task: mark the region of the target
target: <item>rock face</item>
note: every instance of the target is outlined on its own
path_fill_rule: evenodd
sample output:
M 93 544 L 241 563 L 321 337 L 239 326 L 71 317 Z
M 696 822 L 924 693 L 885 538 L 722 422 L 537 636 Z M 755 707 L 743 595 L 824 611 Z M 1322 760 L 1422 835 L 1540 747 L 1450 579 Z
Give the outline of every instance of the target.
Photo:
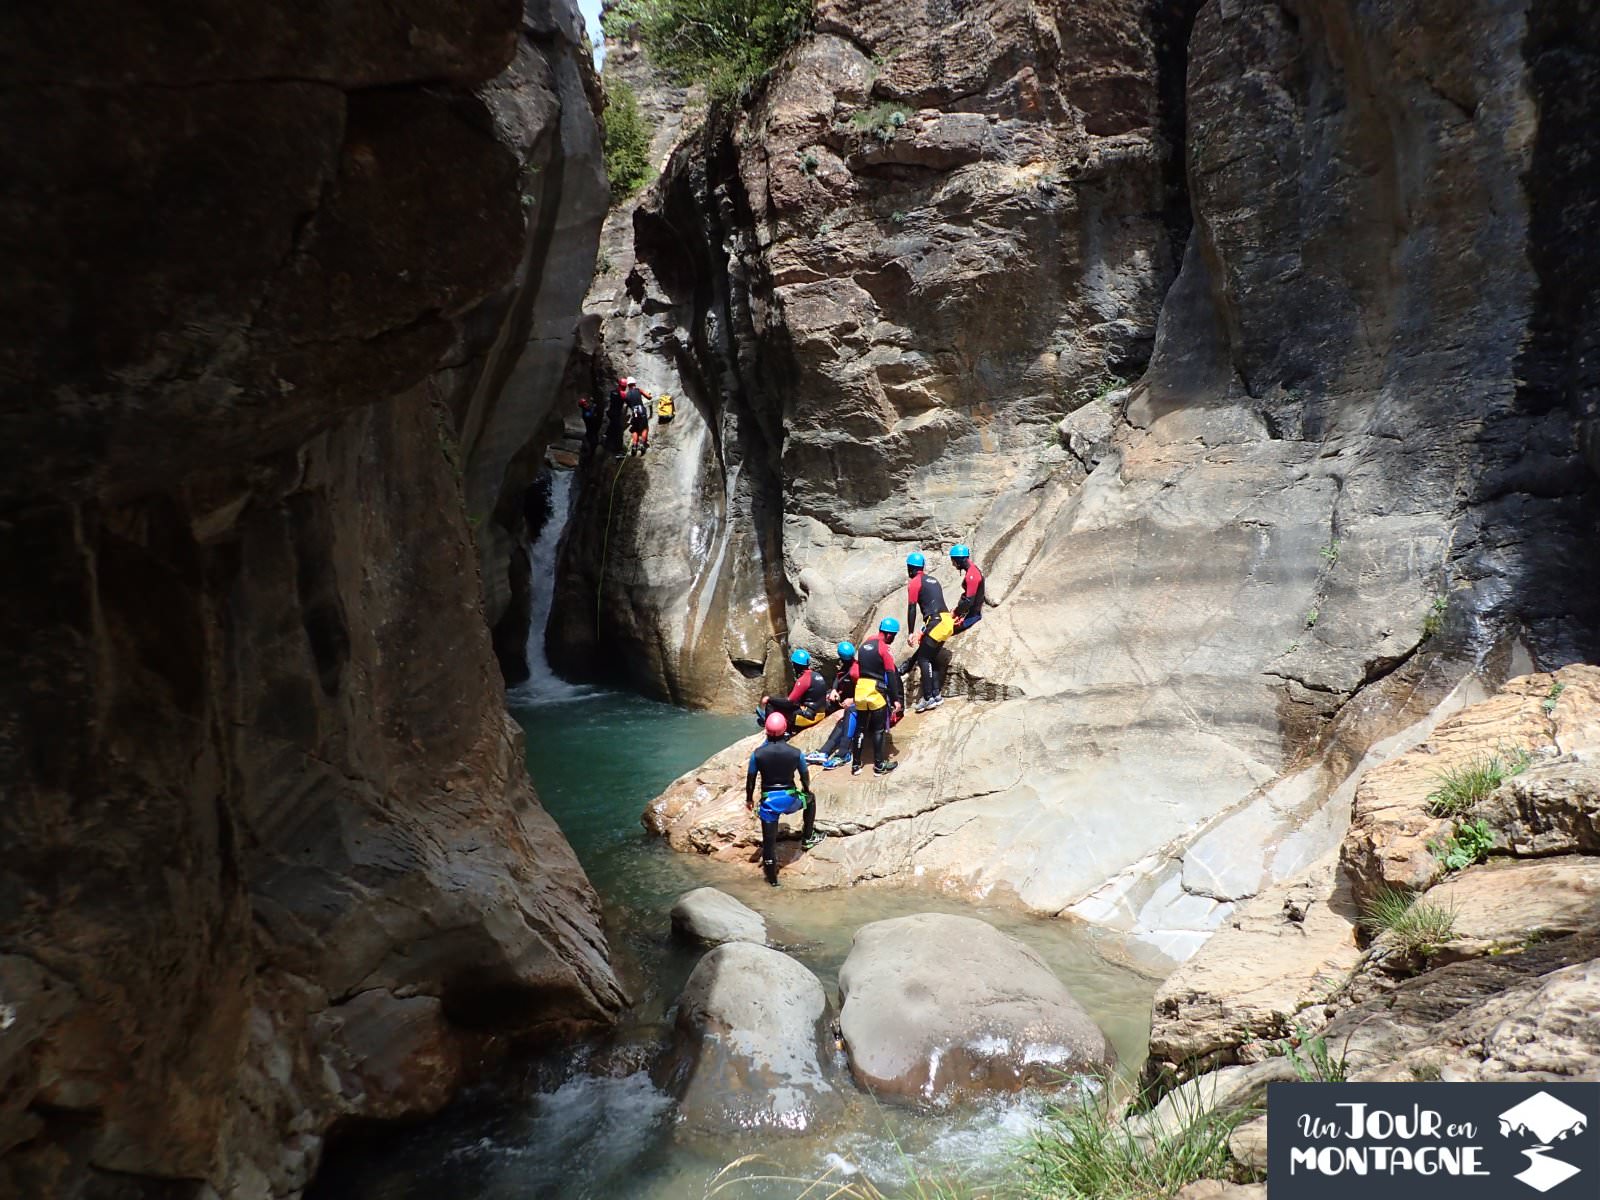
M 677 1119 L 690 1135 L 718 1138 L 740 1131 L 765 1130 L 775 1133 L 812 1131 L 840 1114 L 842 1095 L 830 1078 L 827 1026 L 829 1007 L 822 985 L 807 968 L 781 952 L 746 942 L 732 942 L 709 951 L 695 968 L 679 997 L 676 1023 L 679 1039 L 671 1089 L 681 1094 Z
M 1593 380 L 1575 365 L 1596 336 L 1589 237 L 1577 232 L 1600 188 L 1573 163 L 1577 111 L 1593 114 L 1555 65 L 1590 80 L 1596 32 L 1590 7 L 1556 2 L 1533 17 L 1501 5 L 1389 0 L 1355 14 L 1339 0 L 1263 4 L 1031 6 L 1000 0 L 953 19 L 860 0 L 833 0 L 749 112 L 687 140 L 634 218 L 635 266 L 599 307 L 605 360 L 687 400 L 646 460 L 592 468 L 562 566 L 561 639 L 580 670 L 599 639 L 620 649 L 630 680 L 665 697 L 737 708 L 778 683 L 785 644 L 818 650 L 898 614 L 905 551 L 972 543 L 998 606 L 958 642 L 951 690 L 986 702 L 941 729 L 914 806 L 929 836 L 912 851 L 862 845 L 858 877 L 924 876 L 1129 929 L 1175 959 L 1191 953 L 1245 900 L 1296 876 L 1339 843 L 1350 799 L 1338 790 L 1373 746 L 1512 673 L 1569 662 L 1600 642 L 1600 590 L 1580 567 L 1596 516 Z M 700 827 L 683 840 L 720 845 Z
M 673 932 L 680 937 L 712 947 L 729 942 L 747 942 L 759 945 L 768 944 L 766 922 L 761 915 L 728 894 L 712 887 L 702 887 L 685 894 L 675 902 L 670 915 Z
M 1036 1085 L 1059 1085 L 1062 1074 L 1105 1074 L 1115 1062 L 1115 1051 L 1069 990 L 1027 946 L 978 919 L 926 913 L 870 923 L 857 931 L 839 978 L 841 1001 L 840 1026 L 856 1081 L 880 1097 L 925 1104 Z
M 566 127 L 594 133 L 569 9 L 494 4 L 357 5 L 339 16 L 210 5 L 180 33 L 130 15 L 106 40 L 84 39 L 79 22 L 19 10 L 0 17 L 0 152 L 17 167 L 0 221 L 8 337 L 0 369 L 0 733 L 0 1088 L 0 1191 L 8 1195 L 168 1195 L 177 1184 L 225 1197 L 287 1197 L 305 1186 L 334 1121 L 422 1115 L 444 1104 L 486 1034 L 552 1037 L 610 1021 L 621 1004 L 592 891 L 570 850 L 531 792 L 490 653 L 461 482 L 503 469 L 505 412 L 483 411 L 548 273 L 578 268 L 533 246 L 592 162 L 563 163 Z

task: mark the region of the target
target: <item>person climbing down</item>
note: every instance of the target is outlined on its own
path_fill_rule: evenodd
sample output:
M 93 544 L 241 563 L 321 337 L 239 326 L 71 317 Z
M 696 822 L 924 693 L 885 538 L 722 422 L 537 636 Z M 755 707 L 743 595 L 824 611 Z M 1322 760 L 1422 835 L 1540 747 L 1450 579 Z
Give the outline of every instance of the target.
M 788 723 L 782 713 L 771 713 L 765 723 L 766 741 L 753 752 L 748 763 L 746 786 L 746 811 L 755 811 L 754 791 L 759 776 L 762 790 L 762 798 L 758 814 L 761 823 L 763 873 L 770 886 L 777 887 L 776 841 L 781 816 L 804 809 L 801 842 L 803 849 L 810 850 L 824 837 L 814 831 L 816 800 L 810 789 L 808 766 L 799 750 L 786 742 Z
M 765 723 L 770 714 L 775 712 L 781 714 L 796 731 L 810 727 L 820 722 L 827 714 L 827 699 L 830 689 L 829 682 L 821 669 L 812 666 L 810 653 L 802 648 L 793 650 L 790 659 L 797 673 L 797 680 L 787 697 L 764 696 L 756 714 L 759 723 Z
M 854 699 L 857 712 L 857 725 L 852 744 L 852 774 L 859 774 L 863 766 L 862 755 L 865 741 L 869 735 L 873 741 L 875 774 L 883 775 L 895 769 L 898 764 L 886 760 L 886 736 L 892 712 L 903 712 L 903 696 L 900 677 L 889 648 L 901 626 L 893 616 L 880 621 L 879 634 L 866 640 L 860 647 L 850 673 L 856 681 Z
M 962 576 L 962 594 L 953 611 L 955 621 L 953 633 L 961 633 L 981 620 L 985 599 L 985 586 L 984 575 L 971 560 L 971 551 L 965 544 L 956 544 L 950 551 L 949 556 L 953 566 Z
M 853 696 L 845 694 L 853 684 L 848 673 L 855 660 L 856 647 L 848 640 L 837 643 L 836 648 L 839 664 L 832 687 L 826 697 L 828 714 L 843 709 L 843 714 L 836 723 L 821 751 L 814 751 L 806 755 L 808 763 L 822 766 L 826 770 L 831 770 L 848 763 L 856 722 Z
M 649 448 L 649 410 L 646 403 L 651 398 L 650 394 L 639 388 L 632 376 L 625 380 L 627 387 L 626 399 L 628 414 L 628 426 L 631 436 L 630 454 L 636 453 L 642 456 Z
M 954 619 L 945 602 L 941 586 L 935 578 L 925 573 L 925 559 L 921 552 L 913 552 L 907 557 L 908 583 L 907 625 L 914 625 L 919 608 L 923 618 L 923 630 L 911 635 L 916 648 L 912 658 L 901 670 L 902 677 L 915 669 L 919 670 L 920 697 L 914 711 L 920 713 L 939 706 L 943 702 L 942 691 L 943 672 L 940 662 L 948 663 L 948 656 L 940 652 L 954 630 Z
M 625 456 L 624 445 L 624 428 L 626 417 L 628 379 L 618 378 L 616 389 L 609 393 L 605 441 L 606 447 L 613 455 L 615 459 L 620 460 Z
M 602 414 L 599 407 L 592 397 L 583 394 L 578 401 L 585 432 L 584 439 L 585 454 L 592 454 L 599 445 Z

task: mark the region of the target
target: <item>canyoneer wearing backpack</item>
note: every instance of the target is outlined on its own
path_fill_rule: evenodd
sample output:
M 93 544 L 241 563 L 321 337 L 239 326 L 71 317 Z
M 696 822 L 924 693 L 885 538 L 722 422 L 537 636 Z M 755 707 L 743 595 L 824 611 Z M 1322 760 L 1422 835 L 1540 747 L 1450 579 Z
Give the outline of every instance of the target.
M 850 676 L 856 680 L 854 698 L 858 719 L 852 749 L 852 774 L 859 774 L 863 766 L 862 755 L 867 736 L 872 737 L 875 775 L 886 774 L 897 766 L 886 759 L 886 735 L 893 715 L 903 711 L 903 695 L 900 678 L 890 647 L 901 626 L 893 616 L 880 621 L 878 634 L 864 641 L 858 650 Z
M 955 620 L 945 601 L 941 586 L 935 578 L 925 572 L 925 557 L 919 552 L 913 552 L 907 559 L 908 583 L 907 625 L 913 625 L 920 610 L 923 620 L 921 634 L 912 634 L 916 647 L 912 658 L 901 671 L 902 677 L 915 669 L 919 671 L 920 699 L 914 710 L 920 713 L 943 704 L 942 682 L 950 657 L 945 644 L 955 631 Z
M 761 705 L 756 711 L 758 723 L 764 723 L 772 712 L 781 713 L 795 731 L 808 728 L 823 720 L 828 710 L 829 681 L 821 668 L 813 665 L 809 653 L 803 649 L 796 649 L 789 658 L 797 673 L 797 680 L 787 697 L 763 697 Z
M 814 830 L 816 801 L 810 787 L 808 766 L 800 751 L 786 742 L 788 728 L 786 718 L 780 713 L 771 713 L 764 724 L 766 741 L 751 754 L 747 769 L 745 808 L 758 816 L 761 824 L 763 873 L 770 886 L 778 887 L 776 845 L 780 817 L 802 810 L 802 848 L 809 849 L 822 839 Z M 759 778 L 763 798 L 757 811 L 754 795 Z

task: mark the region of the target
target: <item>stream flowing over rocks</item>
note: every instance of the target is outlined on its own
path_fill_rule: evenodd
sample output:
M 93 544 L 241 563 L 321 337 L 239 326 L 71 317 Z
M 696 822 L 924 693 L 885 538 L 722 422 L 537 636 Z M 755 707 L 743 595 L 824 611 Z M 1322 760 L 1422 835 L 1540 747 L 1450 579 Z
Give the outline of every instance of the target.
M 330 1126 L 436 1112 L 488 1050 L 513 1038 L 535 1043 L 610 1024 L 624 1003 L 585 873 L 528 786 L 520 733 L 507 717 L 484 617 L 503 603 L 507 532 L 492 532 L 508 465 L 553 402 L 606 205 L 592 68 L 571 0 L 400 5 L 197 4 L 170 20 L 148 4 L 91 16 L 72 6 L 9 5 L 0 16 L 0 156 L 9 166 L 0 230 L 6 348 L 0 355 L 0 1111 L 0 1194 L 20 1196 L 297 1196 L 315 1170 Z
M 1246 901 L 1292 881 L 1340 844 L 1357 770 L 1392 755 L 1512 674 L 1593 656 L 1600 630 L 1600 593 L 1587 566 L 1596 530 L 1596 240 L 1586 231 L 1600 198 L 1579 131 L 1595 118 L 1597 18 L 1592 5 L 1293 2 L 1045 5 L 996 0 L 967 11 L 823 0 L 814 25 L 744 111 L 686 123 L 681 92 L 643 88 L 678 133 L 659 180 L 607 224 L 608 266 L 591 291 L 574 368 L 581 386 L 601 394 L 622 373 L 680 401 L 643 460 L 591 462 L 563 557 L 551 637 L 564 671 L 605 670 L 650 694 L 737 711 L 786 684 L 789 647 L 821 654 L 903 612 L 904 555 L 921 548 L 950 592 L 949 545 L 972 544 L 992 601 L 981 624 L 957 637 L 948 694 L 970 698 L 895 729 L 903 766 L 886 784 L 824 784 L 821 817 L 839 813 L 817 882 L 915 879 L 1129 931 L 1168 962 L 1190 955 Z M 678 847 L 731 856 L 745 837 L 724 822 L 737 781 L 734 755 L 687 776 L 646 819 Z

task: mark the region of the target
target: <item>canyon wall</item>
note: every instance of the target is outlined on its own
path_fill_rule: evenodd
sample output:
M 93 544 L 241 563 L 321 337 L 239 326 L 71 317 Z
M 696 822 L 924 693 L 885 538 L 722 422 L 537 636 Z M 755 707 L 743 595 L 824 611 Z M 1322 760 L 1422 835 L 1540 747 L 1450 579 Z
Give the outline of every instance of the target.
M 192 6 L 179 26 L 142 7 L 95 24 L 68 8 L 17 7 L 0 16 L 0 144 L 14 175 L 0 219 L 5 345 L 0 360 L 0 1003 L 0 1193 L 21 1196 L 290 1197 L 306 1185 L 330 1127 L 436 1111 L 483 1056 L 509 1040 L 562 1037 L 612 1021 L 621 1004 L 593 893 L 575 857 L 532 793 L 488 642 L 471 514 L 490 507 L 539 384 L 515 381 L 548 360 L 587 283 L 603 197 L 588 54 L 568 3 L 439 3 L 416 6 Z
M 1300 871 L 1336 844 L 1349 814 L 1348 775 L 1361 760 L 1395 752 L 1510 669 L 1592 656 L 1600 639 L 1600 599 L 1587 563 L 1596 531 L 1593 242 L 1594 178 L 1577 129 L 1595 116 L 1593 6 L 1328 0 L 1159 6 L 991 3 L 960 12 L 835 0 L 745 114 L 686 143 L 637 215 L 626 314 L 606 321 L 605 351 L 648 383 L 687 396 L 688 420 L 659 434 L 648 464 L 602 462 L 559 586 L 574 590 L 561 638 L 619 645 L 636 682 L 666 695 L 735 708 L 780 680 L 786 645 L 818 651 L 901 614 L 904 553 L 972 543 L 997 605 L 957 643 L 953 687 L 983 702 L 909 721 L 905 770 L 847 804 L 849 826 L 817 852 L 819 881 L 915 876 L 1129 929 L 1172 958 L 1190 954 L 1241 900 Z M 717 848 L 717 799 L 657 823 L 683 845 Z

